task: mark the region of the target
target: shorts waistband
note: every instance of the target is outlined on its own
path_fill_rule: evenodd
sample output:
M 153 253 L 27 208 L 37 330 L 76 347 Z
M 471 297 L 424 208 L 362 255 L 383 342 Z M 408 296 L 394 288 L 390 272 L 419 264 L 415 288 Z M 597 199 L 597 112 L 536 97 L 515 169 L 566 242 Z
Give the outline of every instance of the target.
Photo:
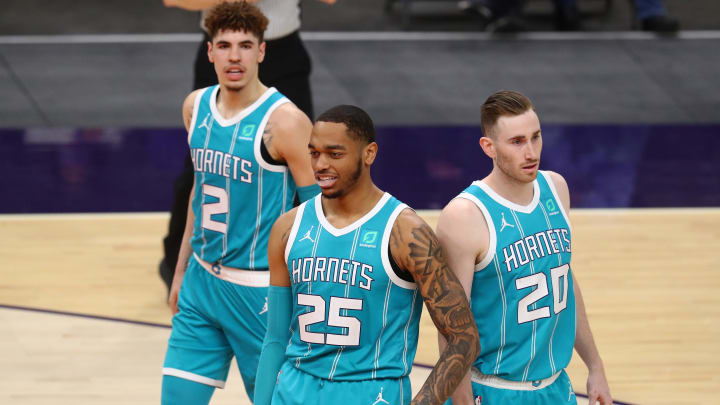
M 211 274 L 216 277 L 234 284 L 252 287 L 268 287 L 270 278 L 269 271 L 265 271 L 238 269 L 225 266 L 218 264 L 212 264 L 201 259 L 197 254 L 193 253 L 194 257 L 203 268 Z
M 486 375 L 481 373 L 477 368 L 473 367 L 471 370 L 471 381 L 479 384 L 496 388 L 523 391 L 532 391 L 542 389 L 552 384 L 558 378 L 562 371 L 559 371 L 553 375 L 545 379 L 524 382 L 507 380 L 494 375 Z

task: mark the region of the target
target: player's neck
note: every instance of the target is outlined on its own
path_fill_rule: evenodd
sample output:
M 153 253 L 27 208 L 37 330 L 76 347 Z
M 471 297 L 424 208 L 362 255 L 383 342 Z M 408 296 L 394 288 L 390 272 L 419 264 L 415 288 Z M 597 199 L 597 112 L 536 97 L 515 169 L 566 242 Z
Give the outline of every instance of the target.
M 507 175 L 496 167 L 495 167 L 491 173 L 485 178 L 482 181 L 495 191 L 500 196 L 511 202 L 522 206 L 526 206 L 532 202 L 534 195 L 534 182 L 521 182 Z
M 327 220 L 336 228 L 342 228 L 351 224 L 361 218 L 374 208 L 385 193 L 377 187 L 369 178 L 367 182 L 358 184 L 346 194 L 340 197 L 331 199 L 325 198 L 321 199 L 324 213 Z
M 216 103 L 219 112 L 224 118 L 229 119 L 235 116 L 243 110 L 251 105 L 261 97 L 267 89 L 259 80 L 253 80 L 240 89 L 234 90 L 229 89 L 221 84 Z

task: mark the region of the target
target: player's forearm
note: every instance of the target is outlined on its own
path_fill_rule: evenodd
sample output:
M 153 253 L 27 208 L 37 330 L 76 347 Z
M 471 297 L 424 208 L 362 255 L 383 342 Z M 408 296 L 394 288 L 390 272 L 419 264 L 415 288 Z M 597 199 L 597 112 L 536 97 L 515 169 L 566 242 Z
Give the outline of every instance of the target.
M 453 405 L 472 405 L 473 403 L 472 385 L 470 372 L 468 371 L 459 384 L 451 396 Z M 447 346 L 447 342 L 444 336 L 438 333 L 438 338 L 439 352 L 443 353 Z
M 577 325 L 576 332 L 575 349 L 578 353 L 589 370 L 603 370 L 603 364 L 601 359 L 592 334 L 586 312 L 582 294 L 576 279 L 573 278 L 576 303 L 576 313 Z
M 198 11 L 212 7 L 217 4 L 223 0 L 163 0 L 166 7 L 176 7 L 191 11 Z M 258 0 L 250 0 L 247 2 L 253 3 Z
M 467 375 L 473 361 L 477 356 L 479 348 L 477 339 L 477 335 L 469 331 L 462 333 L 457 333 L 441 354 L 439 359 L 425 383 L 414 399 L 411 404 L 441 404 L 454 393 L 456 389 L 462 381 Z
M 186 221 L 185 227 L 178 256 L 178 258 L 175 270 L 175 275 L 184 275 L 190 256 L 192 253 L 191 239 L 193 231 L 195 217 L 192 208 L 192 200 L 194 193 L 194 187 L 193 187 L 189 198 Z

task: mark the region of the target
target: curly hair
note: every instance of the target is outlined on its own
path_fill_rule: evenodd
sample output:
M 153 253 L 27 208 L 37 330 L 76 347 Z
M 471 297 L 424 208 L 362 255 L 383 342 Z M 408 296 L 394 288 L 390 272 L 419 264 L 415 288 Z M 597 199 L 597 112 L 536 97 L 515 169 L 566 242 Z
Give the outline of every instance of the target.
M 211 8 L 204 21 L 204 24 L 208 32 L 209 38 L 214 38 L 219 32 L 227 30 L 234 31 L 244 31 L 254 34 L 259 40 L 259 42 L 263 42 L 263 36 L 268 24 L 268 19 L 257 6 L 248 3 L 244 1 L 224 1 Z

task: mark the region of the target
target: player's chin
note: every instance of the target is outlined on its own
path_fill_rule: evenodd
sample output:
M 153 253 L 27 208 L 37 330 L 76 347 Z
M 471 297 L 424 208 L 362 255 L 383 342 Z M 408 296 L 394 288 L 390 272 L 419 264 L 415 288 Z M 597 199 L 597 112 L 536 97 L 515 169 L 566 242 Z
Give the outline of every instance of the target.
M 332 188 L 327 188 L 329 189 L 321 189 L 321 193 L 324 198 L 331 199 L 339 198 L 343 193 L 343 191 L 341 190 L 336 189 Z
M 239 81 L 227 81 L 222 85 L 228 90 L 233 91 L 237 91 L 241 90 L 244 86 L 244 83 Z
M 534 165 L 534 166 L 526 168 L 521 168 L 520 173 L 521 178 L 526 178 L 530 180 L 530 181 L 535 180 L 538 174 L 538 165 Z

